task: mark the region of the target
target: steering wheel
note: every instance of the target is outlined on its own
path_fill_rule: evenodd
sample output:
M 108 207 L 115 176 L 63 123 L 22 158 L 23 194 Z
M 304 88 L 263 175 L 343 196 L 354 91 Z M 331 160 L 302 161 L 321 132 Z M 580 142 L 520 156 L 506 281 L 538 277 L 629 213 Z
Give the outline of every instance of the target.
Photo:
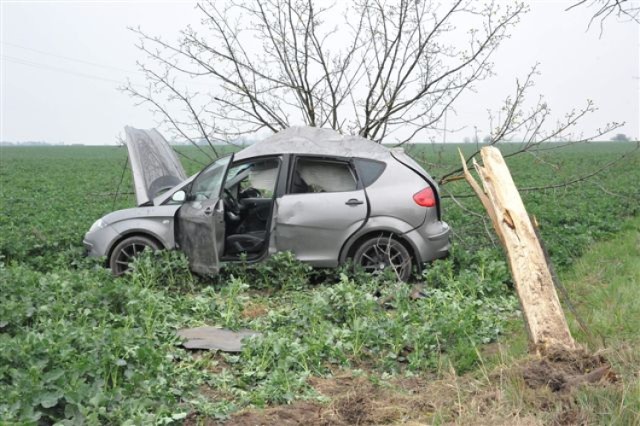
M 225 188 L 224 191 L 225 195 L 224 199 L 226 210 L 230 217 L 235 220 L 239 219 L 240 213 L 240 206 L 237 200 L 233 196 L 229 190 Z
M 245 189 L 240 193 L 240 198 L 261 198 L 262 196 L 261 192 L 259 190 L 252 187 L 249 187 Z

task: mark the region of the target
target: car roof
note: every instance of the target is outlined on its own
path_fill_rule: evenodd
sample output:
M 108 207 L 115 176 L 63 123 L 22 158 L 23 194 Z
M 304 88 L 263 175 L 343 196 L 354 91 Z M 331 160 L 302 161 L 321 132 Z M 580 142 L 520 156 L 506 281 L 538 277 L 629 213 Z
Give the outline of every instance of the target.
M 356 135 L 343 135 L 332 129 L 300 126 L 295 126 L 283 130 L 236 153 L 234 158 L 239 160 L 262 156 L 284 154 L 322 155 L 346 157 L 356 157 L 383 160 L 390 158 L 391 151 L 383 145 Z

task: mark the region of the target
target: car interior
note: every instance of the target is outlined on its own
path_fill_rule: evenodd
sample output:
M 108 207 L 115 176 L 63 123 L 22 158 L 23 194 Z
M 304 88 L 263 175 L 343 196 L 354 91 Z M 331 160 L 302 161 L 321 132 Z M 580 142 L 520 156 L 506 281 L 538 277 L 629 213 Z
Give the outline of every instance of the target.
M 248 260 L 254 259 L 262 255 L 267 246 L 268 233 L 274 200 L 275 187 L 280 164 L 279 158 L 268 158 L 231 166 L 227 174 L 223 197 L 225 208 L 225 249 L 224 258 L 238 258 L 241 254 L 246 254 Z
M 236 259 L 244 253 L 249 261 L 260 257 L 268 247 L 269 230 L 274 200 L 275 189 L 280 163 L 279 159 L 269 158 L 232 165 L 227 174 L 223 197 L 225 205 L 225 249 L 223 258 L 227 260 Z M 352 191 L 357 188 L 357 180 L 348 162 L 317 158 L 308 158 L 300 157 L 296 161 L 291 178 L 289 194 L 300 194 Z

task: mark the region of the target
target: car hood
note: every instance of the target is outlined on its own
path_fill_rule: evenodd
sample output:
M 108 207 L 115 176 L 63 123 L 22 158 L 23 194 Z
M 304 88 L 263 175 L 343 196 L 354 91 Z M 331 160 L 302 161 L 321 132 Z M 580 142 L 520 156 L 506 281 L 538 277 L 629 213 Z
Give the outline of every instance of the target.
M 186 174 L 174 151 L 165 139 L 156 129 L 146 130 L 125 126 L 126 137 L 125 141 L 128 151 L 133 176 L 137 205 L 149 204 L 158 194 L 177 185 L 186 179 Z
M 111 212 L 100 218 L 108 225 L 112 225 L 126 220 L 135 219 L 140 219 L 158 217 L 165 218 L 173 218 L 173 214 L 181 206 L 177 205 L 172 206 L 147 206 L 124 209 Z

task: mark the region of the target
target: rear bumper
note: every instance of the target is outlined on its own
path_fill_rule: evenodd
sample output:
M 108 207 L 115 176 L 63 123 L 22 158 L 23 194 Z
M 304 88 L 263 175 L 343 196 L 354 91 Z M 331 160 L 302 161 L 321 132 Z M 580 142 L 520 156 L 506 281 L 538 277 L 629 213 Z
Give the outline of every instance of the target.
M 450 239 L 451 230 L 448 224 L 443 221 L 436 221 L 424 225 L 403 235 L 413 244 L 422 263 L 445 257 L 448 255 L 451 246 Z

